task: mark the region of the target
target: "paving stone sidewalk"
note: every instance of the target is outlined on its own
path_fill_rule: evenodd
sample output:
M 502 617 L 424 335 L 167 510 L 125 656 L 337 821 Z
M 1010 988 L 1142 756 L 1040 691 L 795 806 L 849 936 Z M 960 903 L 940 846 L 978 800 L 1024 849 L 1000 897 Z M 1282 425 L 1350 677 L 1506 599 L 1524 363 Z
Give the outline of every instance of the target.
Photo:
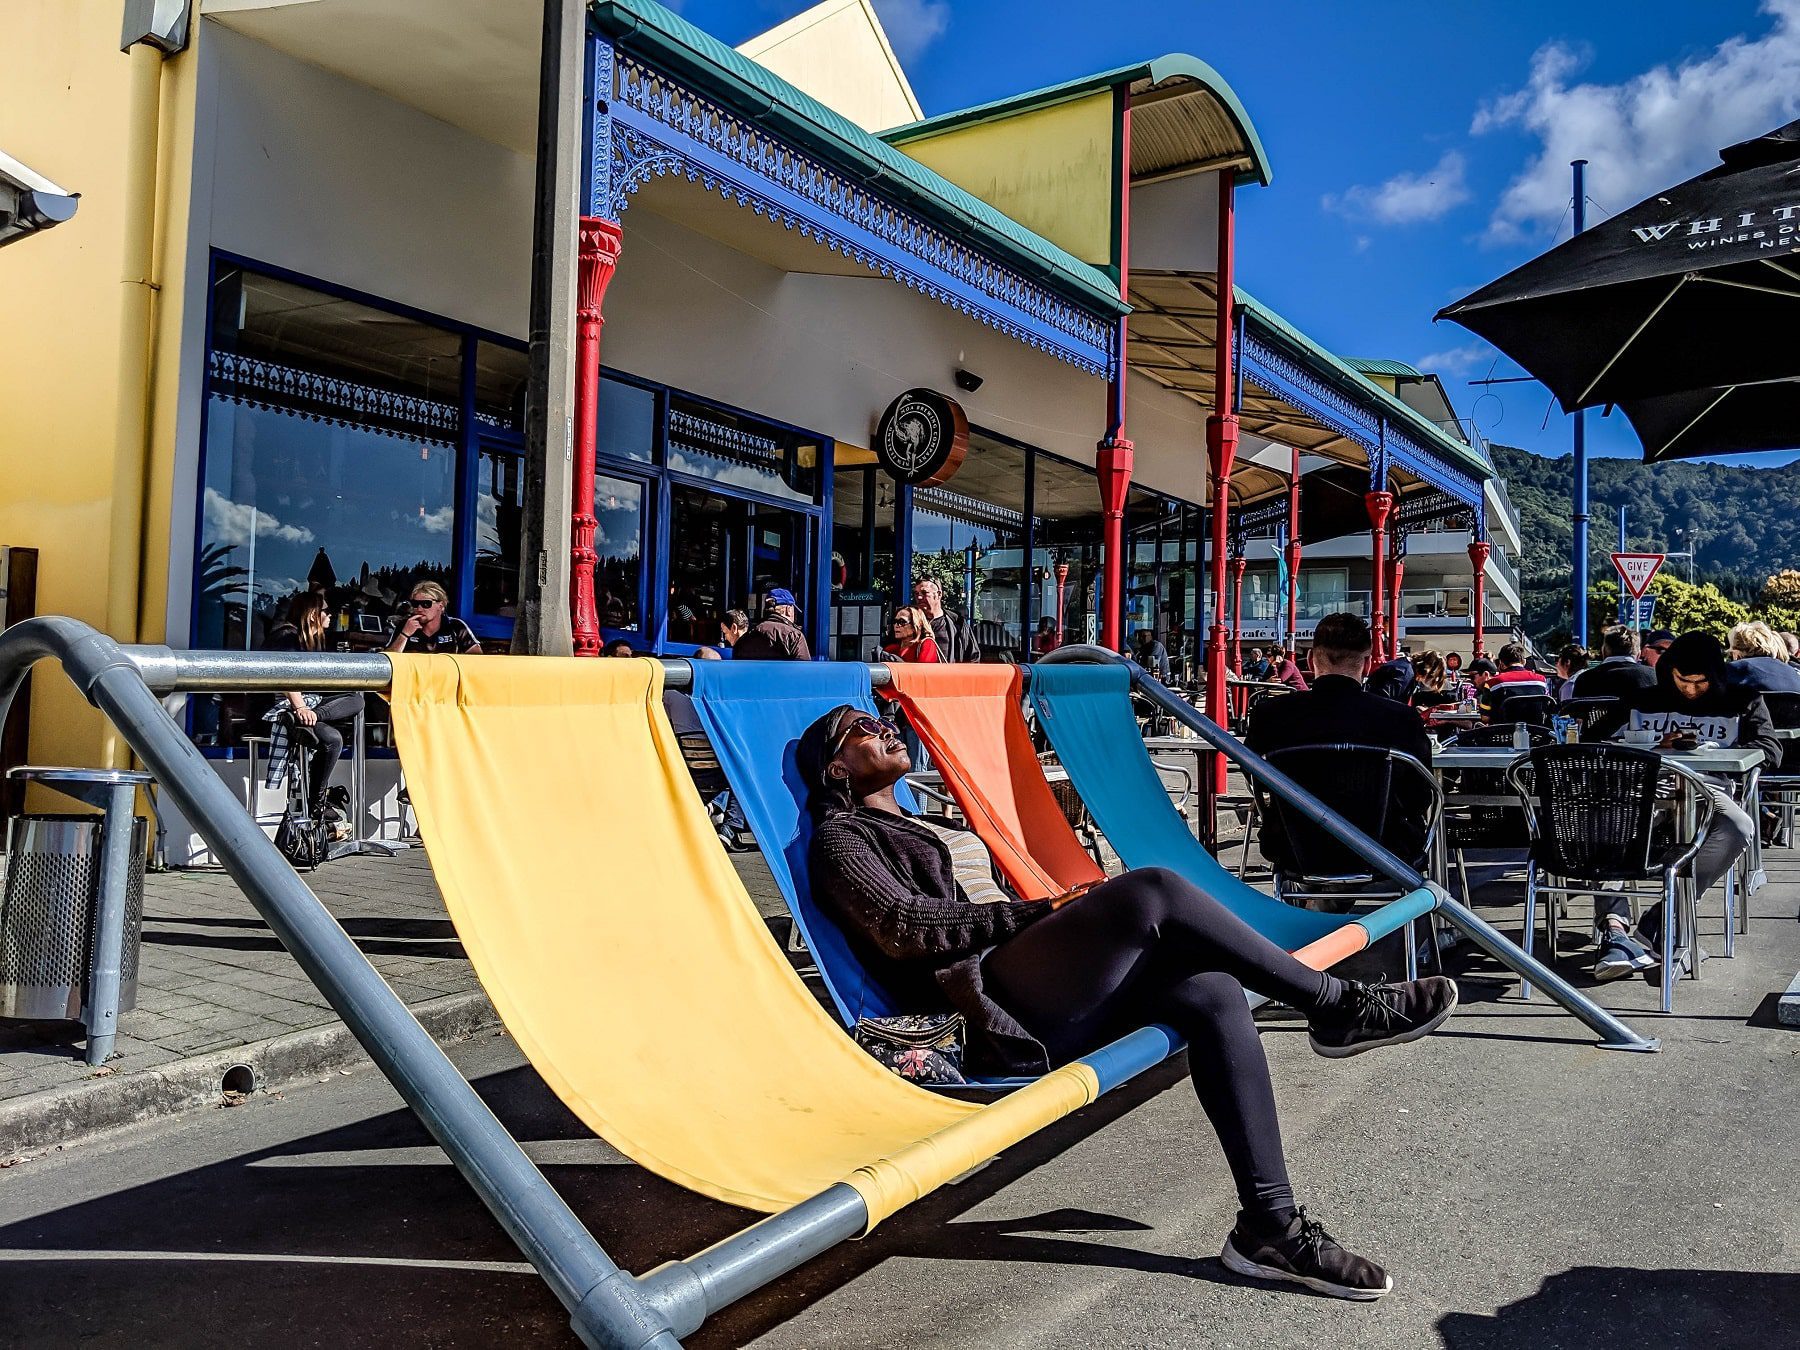
M 82 1029 L 75 1023 L 0 1021 L 0 1103 L 93 1078 L 158 1069 L 180 1061 L 336 1022 L 335 1014 L 232 880 L 220 871 L 177 871 L 147 876 L 137 1007 L 121 1016 L 115 1054 L 102 1071 L 84 1064 Z M 415 847 L 393 858 L 351 857 L 324 864 L 304 878 L 396 993 L 411 1006 L 480 988 L 443 905 L 424 851 Z M 759 854 L 735 854 L 745 881 L 765 914 L 786 913 Z

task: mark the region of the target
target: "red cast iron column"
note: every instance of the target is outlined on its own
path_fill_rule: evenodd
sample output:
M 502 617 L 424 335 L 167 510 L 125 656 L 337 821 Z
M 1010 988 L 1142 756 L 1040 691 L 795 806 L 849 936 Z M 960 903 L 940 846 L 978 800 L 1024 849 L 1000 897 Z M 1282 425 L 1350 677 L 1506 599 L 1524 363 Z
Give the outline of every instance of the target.
M 1114 651 L 1121 650 L 1120 620 L 1123 606 L 1124 572 L 1123 513 L 1133 465 L 1134 444 L 1121 436 L 1101 443 L 1098 449 L 1097 468 L 1103 515 L 1103 557 L 1100 644 Z
M 1206 438 L 1211 470 L 1211 618 L 1207 656 L 1207 713 L 1219 726 L 1228 726 L 1226 667 L 1226 585 L 1229 484 L 1239 439 L 1233 364 L 1235 223 L 1234 202 L 1234 170 L 1228 169 L 1219 172 L 1219 210 L 1215 281 L 1217 289 L 1214 340 L 1214 411 L 1206 421 Z M 1222 757 L 1217 757 L 1217 786 L 1222 790 L 1226 767 Z
M 602 646 L 595 597 L 594 572 L 596 563 L 595 466 L 603 298 L 621 252 L 622 234 L 619 223 L 595 217 L 582 217 L 579 228 L 574 460 L 573 467 L 571 605 L 574 655 L 597 656 Z
M 1397 530 L 1392 540 L 1390 562 L 1391 569 L 1390 638 L 1388 645 L 1390 657 L 1398 656 L 1400 649 L 1400 633 L 1402 609 L 1402 582 L 1405 566 L 1404 553 L 1402 549 L 1402 537 Z
M 1122 652 L 1121 622 L 1127 565 L 1124 555 L 1123 514 L 1133 467 L 1134 445 L 1125 435 L 1128 369 L 1128 330 L 1125 316 L 1117 322 L 1115 363 L 1108 388 L 1107 433 L 1098 445 L 1096 463 L 1103 517 L 1100 645 Z M 1118 168 L 1120 297 L 1124 301 L 1129 291 L 1130 181 L 1132 119 L 1128 88 L 1121 93 L 1121 150 Z
M 1241 648 L 1242 620 L 1241 611 L 1243 580 L 1247 567 L 1247 560 L 1240 552 L 1230 560 L 1233 586 L 1233 614 L 1230 662 L 1232 673 L 1241 676 L 1242 672 L 1242 652 Z
M 1473 635 L 1473 655 L 1478 658 L 1485 655 L 1484 615 L 1485 583 L 1485 567 L 1491 547 L 1487 540 L 1474 539 L 1468 547 L 1468 553 L 1473 569 L 1472 603 Z
M 1294 650 L 1297 640 L 1297 606 L 1302 546 L 1300 536 L 1301 513 L 1300 500 L 1300 451 L 1294 446 L 1291 453 L 1291 463 L 1288 514 L 1288 539 L 1287 548 L 1288 582 L 1286 634 L 1285 644 L 1289 653 Z
M 1384 643 L 1385 599 L 1386 524 L 1393 505 L 1393 495 L 1386 491 L 1372 491 L 1365 494 L 1365 507 L 1371 526 L 1372 554 L 1371 603 L 1372 607 L 1371 628 L 1374 638 L 1374 659 L 1379 662 L 1388 658 Z

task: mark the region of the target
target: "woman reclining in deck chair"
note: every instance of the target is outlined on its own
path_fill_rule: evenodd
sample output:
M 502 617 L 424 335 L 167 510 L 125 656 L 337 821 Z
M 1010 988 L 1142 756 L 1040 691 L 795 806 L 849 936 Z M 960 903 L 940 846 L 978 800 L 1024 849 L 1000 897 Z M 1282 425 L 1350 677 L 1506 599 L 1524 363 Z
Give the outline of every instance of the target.
M 1335 1059 L 1429 1035 L 1452 1013 L 1457 986 L 1442 976 L 1380 987 L 1348 982 L 1302 965 L 1175 873 L 1158 868 L 1141 869 L 1050 900 L 970 899 L 996 884 L 962 839 L 955 860 L 936 828 L 903 815 L 893 791 L 910 764 L 895 727 L 851 706 L 841 706 L 806 729 L 796 755 L 818 825 L 811 846 L 811 876 L 817 900 L 841 924 L 861 958 L 910 1012 L 954 1006 L 969 1022 L 972 1060 L 1012 1074 L 1039 1074 L 1149 1023 L 1168 1024 L 1188 1042 L 1191 1080 L 1226 1153 L 1242 1208 L 1220 1259 L 1239 1274 L 1299 1283 L 1332 1296 L 1370 1301 L 1391 1290 L 1392 1281 L 1379 1265 L 1345 1250 L 1297 1206 L 1287 1173 L 1267 1062 L 1243 991 L 1248 988 L 1305 1013 L 1316 1052 Z

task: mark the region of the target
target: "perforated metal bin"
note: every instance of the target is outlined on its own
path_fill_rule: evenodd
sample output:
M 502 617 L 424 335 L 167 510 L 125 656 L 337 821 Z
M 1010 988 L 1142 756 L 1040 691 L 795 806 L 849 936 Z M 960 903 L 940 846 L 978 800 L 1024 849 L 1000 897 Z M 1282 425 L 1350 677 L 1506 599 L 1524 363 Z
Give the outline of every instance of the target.
M 92 926 L 101 872 L 102 817 L 42 814 L 16 816 L 10 821 L 4 890 L 0 903 L 0 1017 L 26 1019 L 80 1019 L 92 955 Z M 137 989 L 148 828 L 146 818 L 133 816 L 118 1011 L 134 1009 Z

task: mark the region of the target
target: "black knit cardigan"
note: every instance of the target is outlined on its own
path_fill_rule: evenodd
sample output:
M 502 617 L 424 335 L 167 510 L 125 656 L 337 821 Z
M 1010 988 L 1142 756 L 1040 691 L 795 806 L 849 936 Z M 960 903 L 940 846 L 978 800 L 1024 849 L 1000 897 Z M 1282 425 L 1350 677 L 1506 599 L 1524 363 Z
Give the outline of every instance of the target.
M 1021 1075 L 1047 1072 L 1046 1048 L 986 994 L 980 964 L 989 951 L 1052 910 L 1049 901 L 969 902 L 956 881 L 948 848 L 929 828 L 888 812 L 859 808 L 830 814 L 818 825 L 810 846 L 811 885 L 815 901 L 837 921 L 872 976 L 911 1012 L 951 1006 L 968 1020 L 970 1060 L 976 1069 Z

